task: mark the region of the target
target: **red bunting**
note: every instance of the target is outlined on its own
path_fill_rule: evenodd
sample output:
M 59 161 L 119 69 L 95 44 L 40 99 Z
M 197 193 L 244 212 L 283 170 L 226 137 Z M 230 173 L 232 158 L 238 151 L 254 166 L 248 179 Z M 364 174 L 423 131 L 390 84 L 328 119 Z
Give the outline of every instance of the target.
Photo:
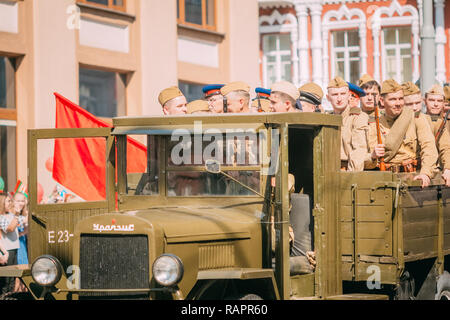
M 55 143 L 53 165 L 53 179 L 86 201 L 101 201 L 106 199 L 106 167 L 105 163 L 106 151 L 106 140 L 103 138 L 73 138 L 71 139 L 55 139 Z M 91 128 L 112 127 L 109 124 L 98 119 L 93 115 L 57 93 L 55 93 L 56 101 L 56 128 Z M 145 172 L 147 164 L 147 149 L 144 145 L 128 137 L 127 150 L 128 159 L 133 159 L 127 163 L 127 170 L 129 173 L 134 172 Z

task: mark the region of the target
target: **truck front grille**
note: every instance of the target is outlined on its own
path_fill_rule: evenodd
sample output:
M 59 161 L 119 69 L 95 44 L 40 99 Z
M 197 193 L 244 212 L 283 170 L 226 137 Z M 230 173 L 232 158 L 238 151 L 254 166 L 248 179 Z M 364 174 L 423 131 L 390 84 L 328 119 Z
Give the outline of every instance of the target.
M 148 239 L 146 235 L 110 235 L 82 234 L 80 244 L 80 285 L 81 289 L 149 289 L 149 262 Z M 83 293 L 79 298 L 92 299 L 98 298 L 103 299 L 124 299 L 129 298 L 133 299 L 148 298 L 148 292 L 129 293 L 117 292 L 99 293 Z

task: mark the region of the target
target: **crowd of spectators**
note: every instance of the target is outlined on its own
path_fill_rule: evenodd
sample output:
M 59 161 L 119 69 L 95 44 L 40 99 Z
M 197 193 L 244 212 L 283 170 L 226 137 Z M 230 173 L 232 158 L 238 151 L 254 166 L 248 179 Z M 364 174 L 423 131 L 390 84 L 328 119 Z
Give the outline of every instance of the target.
M 3 180 L 0 176 L 0 265 L 3 266 L 28 264 L 27 242 L 28 224 L 28 195 L 24 187 L 19 180 L 14 191 L 10 192 L 4 190 L 5 185 Z M 0 294 L 2 295 L 14 292 L 22 292 L 26 290 L 25 286 L 17 279 L 12 277 L 10 278 L 0 278 Z

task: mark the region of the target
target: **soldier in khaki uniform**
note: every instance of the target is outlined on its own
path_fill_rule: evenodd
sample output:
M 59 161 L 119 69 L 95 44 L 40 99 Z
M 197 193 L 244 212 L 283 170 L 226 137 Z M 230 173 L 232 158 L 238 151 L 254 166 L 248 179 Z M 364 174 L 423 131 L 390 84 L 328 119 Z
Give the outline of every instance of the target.
M 444 123 L 445 116 L 450 117 L 447 113 L 450 108 L 446 110 L 444 107 L 442 114 L 438 119 L 433 122 L 433 133 L 436 140 L 436 144 L 438 148 L 439 156 L 439 165 L 442 171 L 442 178 L 444 179 L 446 186 L 450 187 L 450 118 Z M 445 101 L 445 105 L 448 105 L 450 102 L 450 87 L 444 87 Z M 432 117 L 431 121 L 434 119 Z
M 420 172 L 413 180 L 422 180 L 422 187 L 427 187 L 430 183 L 438 156 L 434 138 L 429 125 L 425 118 L 421 117 L 416 118 L 413 110 L 409 108 L 405 108 L 403 89 L 395 80 L 391 79 L 383 82 L 381 90 L 381 97 L 380 102 L 384 107 L 385 113 L 380 116 L 380 129 L 383 144 L 378 144 L 377 139 L 377 129 L 375 124 L 370 124 L 369 131 L 369 145 L 372 152 L 372 161 L 366 162 L 365 169 L 375 169 L 379 158 L 383 156 L 388 169 L 394 172 Z
M 187 114 L 208 114 L 212 113 L 208 102 L 204 100 L 196 100 L 187 104 Z
M 320 86 L 312 82 L 305 84 L 299 88 L 300 95 L 299 99 L 301 103 L 302 112 L 314 112 L 323 113 L 324 111 L 322 107 L 322 100 L 324 94 Z
M 433 117 L 439 117 L 443 111 L 445 103 L 444 99 L 445 95 L 442 87 L 436 84 L 435 84 L 425 93 L 425 97 L 424 101 L 426 108 L 426 113 Z
M 236 82 L 232 82 L 224 86 L 220 89 L 221 93 L 224 98 L 223 105 L 223 109 L 224 113 L 246 113 L 250 112 L 250 86 L 243 82 L 238 81 Z
M 361 110 L 369 116 L 369 122 L 375 122 L 374 112 L 375 110 L 375 106 L 379 106 L 380 94 L 380 86 L 377 81 L 373 79 L 370 75 L 366 74 L 360 78 L 358 82 L 358 86 L 367 94 L 360 98 L 360 106 Z
M 178 87 L 174 86 L 165 89 L 160 92 L 158 99 L 162 107 L 164 115 L 186 114 L 187 110 L 186 108 L 187 104 L 187 101 L 184 95 Z
M 368 116 L 357 107 L 353 108 L 349 107 L 349 84 L 340 77 L 337 77 L 331 80 L 327 88 L 328 93 L 327 98 L 330 102 L 333 108 L 333 114 L 337 114 L 342 116 L 343 124 L 341 130 L 341 153 L 340 157 L 342 170 L 347 171 L 362 171 L 364 168 L 364 163 L 368 158 L 366 132 L 368 129 Z
M 271 112 L 300 112 L 297 101 L 300 96 L 298 89 L 291 83 L 286 81 L 282 81 L 273 84 L 271 88 L 270 103 L 271 101 Z

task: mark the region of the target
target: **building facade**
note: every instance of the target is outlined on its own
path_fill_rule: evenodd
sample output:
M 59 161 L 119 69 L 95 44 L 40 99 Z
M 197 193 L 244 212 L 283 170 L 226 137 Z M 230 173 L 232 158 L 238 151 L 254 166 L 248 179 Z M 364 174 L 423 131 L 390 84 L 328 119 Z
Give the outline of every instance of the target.
M 55 91 L 107 121 L 116 116 L 133 115 L 163 115 L 157 99 L 160 90 L 178 84 L 189 100 L 201 97 L 201 87 L 206 84 L 245 80 L 253 87 L 260 85 L 259 62 L 258 1 L 254 0 L 41 0 L 0 0 L 0 176 L 5 180 L 7 190 L 13 190 L 17 179 L 27 181 L 27 130 L 35 128 L 53 128 L 55 124 Z
M 393 78 L 399 82 L 410 81 L 416 82 L 420 77 L 420 54 L 423 1 L 433 1 L 435 38 L 436 61 L 435 80 L 441 84 L 446 83 L 450 77 L 450 3 L 443 0 L 395 0 L 391 1 L 361 0 L 285 0 L 279 1 L 259 0 L 260 13 L 259 22 L 261 41 L 260 55 L 262 61 L 260 66 L 261 78 L 265 86 L 281 79 L 291 81 L 299 86 L 311 80 L 325 88 L 330 79 L 341 75 L 345 80 L 355 83 L 365 73 L 372 75 L 377 81 Z

